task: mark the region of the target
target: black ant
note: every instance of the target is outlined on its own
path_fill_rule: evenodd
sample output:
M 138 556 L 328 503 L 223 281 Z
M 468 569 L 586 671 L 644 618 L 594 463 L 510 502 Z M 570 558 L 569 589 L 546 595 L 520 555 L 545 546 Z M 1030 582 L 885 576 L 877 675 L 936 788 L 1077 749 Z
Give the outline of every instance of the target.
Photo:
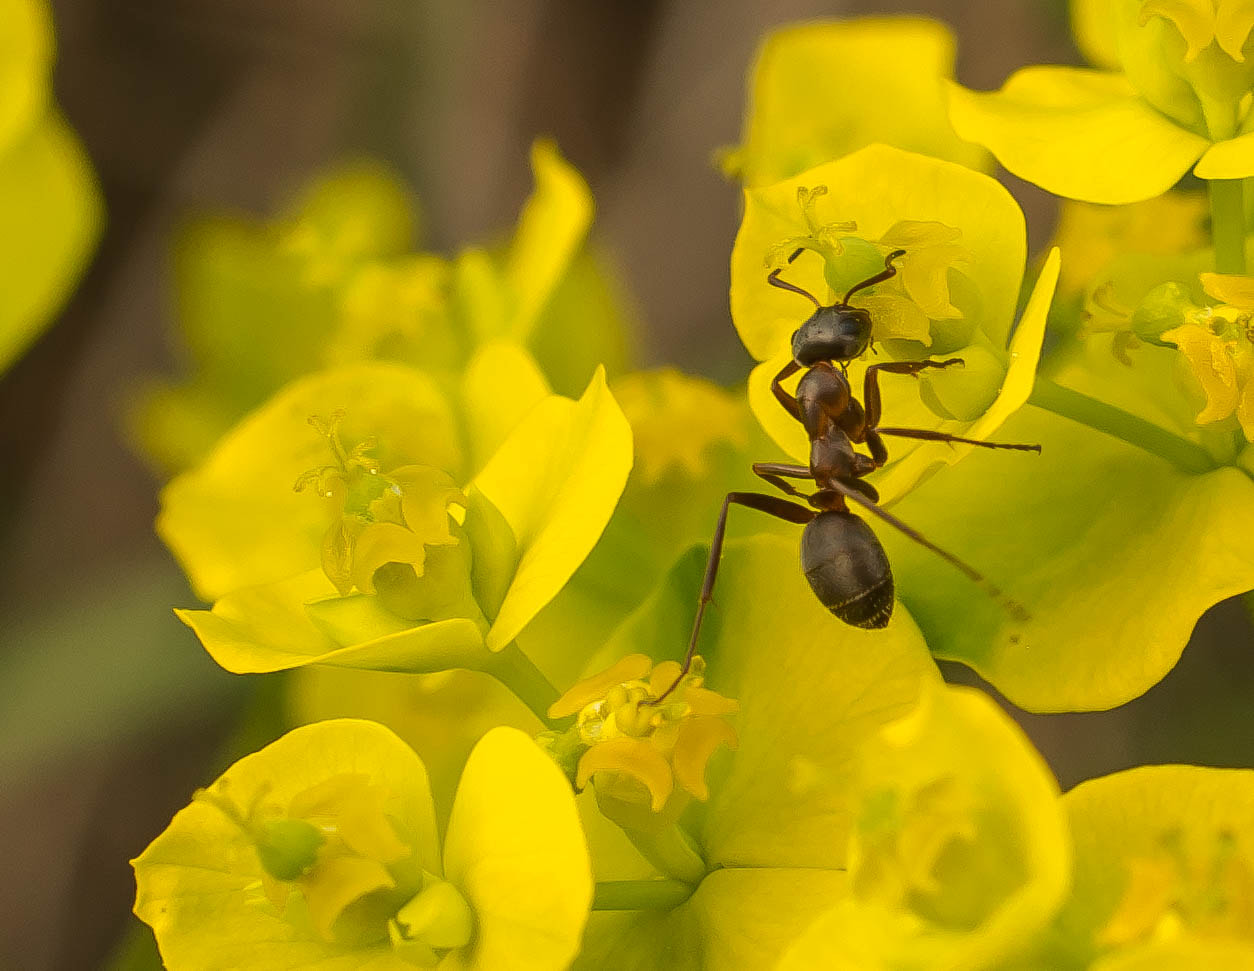
M 882 435 L 976 446 L 1040 452 L 1040 445 L 992 443 L 964 438 L 932 430 L 881 426 L 880 372 L 916 376 L 926 369 L 963 365 L 962 359 L 901 361 L 869 365 L 865 374 L 862 405 L 852 394 L 846 367 L 871 346 L 871 313 L 848 303 L 855 293 L 896 276 L 894 261 L 905 255 L 904 249 L 887 254 L 883 271 L 853 286 L 839 303 L 824 307 L 812 294 L 778 277 L 783 267 L 768 273 L 767 284 L 801 295 L 812 302 L 817 310 L 792 334 L 792 360 L 772 379 L 771 390 L 784 409 L 805 427 L 811 443 L 809 465 L 753 463 L 754 473 L 792 498 L 804 500 L 807 505 L 773 495 L 736 491 L 726 495 L 715 529 L 694 624 L 680 676 L 653 704 L 660 703 L 678 684 L 692 663 L 706 606 L 711 600 L 721 555 L 729 506 L 736 503 L 805 527 L 801 542 L 801 563 L 808 582 L 822 604 L 845 623 L 864 629 L 881 629 L 888 624 L 894 606 L 894 583 L 888 558 L 873 530 L 847 507 L 851 500 L 949 562 L 1001 602 L 1018 622 L 1029 618 L 1021 604 L 1005 598 L 973 568 L 878 506 L 879 494 L 863 477 L 887 463 L 888 454 Z M 812 480 L 819 488 L 807 496 L 786 479 Z M 794 397 L 780 383 L 804 368 Z M 854 444 L 866 444 L 870 456 L 854 451 Z M 787 260 L 790 265 L 804 250 L 798 248 Z

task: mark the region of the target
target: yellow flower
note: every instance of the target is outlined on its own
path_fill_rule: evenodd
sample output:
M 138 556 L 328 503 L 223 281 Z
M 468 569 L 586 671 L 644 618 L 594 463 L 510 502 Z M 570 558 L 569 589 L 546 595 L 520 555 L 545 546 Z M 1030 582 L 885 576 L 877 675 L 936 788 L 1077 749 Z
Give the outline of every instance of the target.
M 1176 345 L 1187 361 L 1206 397 L 1206 404 L 1195 420 L 1200 424 L 1208 424 L 1235 415 L 1248 441 L 1254 441 L 1254 348 L 1251 344 L 1251 323 L 1254 318 L 1254 278 L 1237 275 L 1202 273 L 1200 277 L 1205 293 L 1221 303 L 1186 314 L 1186 323 L 1162 333 L 1161 339 Z
M 548 710 L 551 719 L 579 714 L 573 731 L 581 751 L 574 781 L 579 789 L 593 780 L 603 812 L 619 821 L 640 818 L 635 810 L 646 805 L 651 813 L 673 820 L 692 797 L 705 801 L 709 795 L 705 779 L 706 764 L 719 745 L 736 748 L 736 733 L 725 717 L 739 710 L 737 702 L 703 687 L 704 661 L 698 656 L 681 680 L 679 663 L 669 660 L 656 665 L 644 654 L 627 655 L 610 668 L 575 685 Z
M 570 785 L 531 739 L 515 729 L 494 728 L 479 741 L 466 763 L 441 845 L 424 765 L 387 727 L 347 718 L 299 728 L 236 764 L 191 802 L 133 863 L 137 884 L 135 913 L 153 928 L 166 968 L 301 969 L 320 971 L 364 966 L 386 971 L 438 966 L 459 971 L 561 971 L 576 954 L 593 892 L 588 852 Z

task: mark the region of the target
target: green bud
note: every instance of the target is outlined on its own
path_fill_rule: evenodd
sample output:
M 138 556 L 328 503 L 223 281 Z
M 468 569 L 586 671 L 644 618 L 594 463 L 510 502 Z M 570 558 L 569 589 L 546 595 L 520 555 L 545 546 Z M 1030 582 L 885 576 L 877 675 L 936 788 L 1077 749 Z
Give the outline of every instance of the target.
M 273 878 L 284 881 L 292 881 L 304 874 L 315 862 L 318 850 L 324 841 L 321 832 L 309 822 L 297 819 L 277 819 L 263 822 L 256 826 L 254 833 L 256 851 L 263 867 Z
M 1143 340 L 1158 343 L 1161 333 L 1179 326 L 1185 321 L 1187 314 L 1198 309 L 1191 297 L 1189 288 L 1177 282 L 1168 282 L 1159 285 L 1149 291 L 1134 311 L 1131 318 L 1132 331 Z

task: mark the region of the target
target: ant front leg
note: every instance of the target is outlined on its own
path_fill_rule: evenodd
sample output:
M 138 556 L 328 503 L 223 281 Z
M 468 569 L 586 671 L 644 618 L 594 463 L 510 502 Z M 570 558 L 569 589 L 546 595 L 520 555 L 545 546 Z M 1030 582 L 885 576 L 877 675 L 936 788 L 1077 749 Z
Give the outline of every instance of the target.
M 803 526 L 816 518 L 817 512 L 790 501 L 765 494 L 732 492 L 725 497 L 716 526 L 688 646 L 680 671 L 673 683 L 650 704 L 658 705 L 673 692 L 690 669 L 695 652 L 706 607 L 711 601 L 721 557 L 729 508 L 733 502 Z
M 782 387 L 781 382 L 800 370 L 800 365 L 791 359 L 771 381 L 771 390 L 777 400 L 792 417 L 799 422 L 803 421 L 799 405 L 796 398 L 790 394 Z

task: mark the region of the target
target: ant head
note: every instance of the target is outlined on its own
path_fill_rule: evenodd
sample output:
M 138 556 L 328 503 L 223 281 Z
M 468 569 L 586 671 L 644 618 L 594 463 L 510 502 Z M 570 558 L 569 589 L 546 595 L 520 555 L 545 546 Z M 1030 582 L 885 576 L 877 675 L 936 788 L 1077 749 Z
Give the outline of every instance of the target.
M 869 312 L 863 309 L 854 308 L 842 303 L 817 309 L 792 335 L 792 355 L 797 364 L 808 367 L 820 361 L 848 362 L 860 356 L 870 344 L 872 324 Z

